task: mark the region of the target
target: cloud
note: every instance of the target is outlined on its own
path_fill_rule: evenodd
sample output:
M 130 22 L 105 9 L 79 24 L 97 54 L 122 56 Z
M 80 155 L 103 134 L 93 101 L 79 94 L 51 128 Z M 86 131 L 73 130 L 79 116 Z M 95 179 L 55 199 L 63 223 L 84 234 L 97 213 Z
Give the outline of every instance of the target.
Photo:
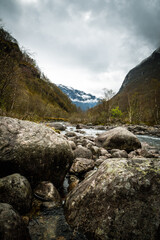
M 123 80 L 128 71 L 150 54 L 154 49 L 160 45 L 160 30 L 159 26 L 160 14 L 160 4 L 159 0 L 133 0 L 129 1 L 125 0 L 80 0 L 82 1 L 69 0 L 1 0 L 0 5 L 0 14 L 6 26 L 17 40 L 26 48 L 35 53 L 35 57 L 40 67 L 51 80 L 56 83 L 60 83 L 73 86 L 85 91 L 86 90 L 98 94 L 104 88 L 113 88 L 117 92 Z

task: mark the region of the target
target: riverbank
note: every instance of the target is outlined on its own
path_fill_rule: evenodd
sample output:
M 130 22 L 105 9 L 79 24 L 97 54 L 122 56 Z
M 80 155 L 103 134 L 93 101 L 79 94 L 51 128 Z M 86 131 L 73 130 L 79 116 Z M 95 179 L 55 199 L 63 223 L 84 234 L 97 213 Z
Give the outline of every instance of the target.
M 68 123 L 60 123 L 50 122 L 43 124 L 37 124 L 32 122 L 0 117 L 0 129 L 1 133 L 0 140 L 0 163 L 2 167 L 0 170 L 0 207 L 2 210 L 0 213 L 0 232 L 2 239 L 13 240 L 36 240 L 93 239 L 97 240 L 102 239 L 148 240 L 153 239 L 157 240 L 160 235 L 160 210 L 159 206 L 160 192 L 160 150 L 147 144 L 146 142 L 142 142 L 132 133 L 123 127 L 108 126 L 76 125 L 72 125 Z M 134 131 L 140 132 L 140 128 L 133 126 Z M 152 131 L 149 129 L 145 130 L 141 128 L 141 133 Z M 158 135 L 159 126 L 154 129 Z M 53 129 L 61 132 L 57 134 Z

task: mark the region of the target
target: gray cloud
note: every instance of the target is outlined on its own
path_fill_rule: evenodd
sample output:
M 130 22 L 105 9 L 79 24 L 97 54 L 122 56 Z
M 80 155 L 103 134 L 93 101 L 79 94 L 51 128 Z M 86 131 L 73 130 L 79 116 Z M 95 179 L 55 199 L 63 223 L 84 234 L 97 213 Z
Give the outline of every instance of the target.
M 56 81 L 54 72 L 47 68 L 51 63 L 59 68 L 77 69 L 87 72 L 86 85 L 89 89 L 90 84 L 99 81 L 101 88 L 107 87 L 106 85 L 112 86 L 111 82 L 117 81 L 117 86 L 112 88 L 119 88 L 127 71 L 138 63 L 160 45 L 160 30 L 159 26 L 160 14 L 160 4 L 159 0 L 90 0 L 82 0 L 80 1 L 72 0 L 0 0 L 0 16 L 8 29 L 12 32 L 15 38 L 23 45 L 32 52 L 36 52 L 39 64 L 45 68 L 47 74 Z M 67 77 L 70 78 L 70 85 L 79 84 L 70 76 Z M 121 76 L 115 80 L 119 72 L 121 72 Z M 77 71 L 78 76 L 82 73 Z M 62 79 L 64 85 L 66 80 Z M 109 80 L 105 79 L 107 75 Z

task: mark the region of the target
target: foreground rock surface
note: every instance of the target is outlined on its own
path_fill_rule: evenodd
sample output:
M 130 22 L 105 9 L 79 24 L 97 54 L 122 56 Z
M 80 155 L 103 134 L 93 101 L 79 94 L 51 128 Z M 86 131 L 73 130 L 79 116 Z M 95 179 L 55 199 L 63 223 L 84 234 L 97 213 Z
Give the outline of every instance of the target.
M 54 183 L 55 186 L 58 187 L 62 185 L 65 176 L 72 162 L 73 157 L 71 148 L 67 140 L 65 140 L 61 135 L 57 134 L 51 129 L 41 124 L 37 124 L 32 122 L 26 121 L 5 117 L 0 117 L 0 166 L 1 164 L 0 173 L 0 177 L 1 177 L 17 172 L 26 177 L 34 185 L 39 182 L 48 180 Z
M 125 150 L 128 152 L 141 148 L 141 144 L 137 137 L 132 133 L 130 132 L 125 128 L 121 127 L 117 127 L 106 132 L 97 137 L 95 141 L 98 146 L 101 146 L 108 150 L 109 149 L 118 149 Z
M 131 160 L 132 159 L 115 159 L 111 158 L 104 161 L 96 172 L 90 175 L 68 194 L 65 207 L 67 220 L 74 227 L 80 229 L 86 233 L 88 239 L 105 240 L 113 239 L 120 240 L 156 240 L 160 239 L 160 163 L 160 159 L 153 159 L 139 158 Z
M 27 229 L 18 213 L 15 211 L 11 205 L 3 203 L 0 203 L 0 239 L 3 240 L 31 240 Z
M 11 204 L 18 212 L 23 213 L 24 213 L 30 210 L 32 198 L 32 191 L 29 183 L 27 179 L 19 174 L 14 174 L 0 179 L 0 202 L 7 203 Z
M 41 211 L 40 211 L 39 215 L 35 216 L 34 216 L 33 220 L 29 223 L 29 232 L 32 240 L 87 240 L 86 237 L 76 231 L 73 231 L 67 223 L 64 216 L 63 209 L 61 208 L 51 208 L 53 209 L 48 209 Z

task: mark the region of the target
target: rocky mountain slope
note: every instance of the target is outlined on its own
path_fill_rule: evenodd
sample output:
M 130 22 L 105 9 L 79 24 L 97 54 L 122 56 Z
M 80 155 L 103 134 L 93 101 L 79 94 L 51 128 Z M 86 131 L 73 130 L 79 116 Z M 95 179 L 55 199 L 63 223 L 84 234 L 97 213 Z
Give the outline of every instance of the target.
M 79 107 L 84 111 L 97 105 L 100 99 L 95 96 L 91 94 L 88 94 L 82 91 L 75 89 L 74 88 L 65 86 L 60 84 L 60 85 L 57 86 L 69 97 L 72 102 L 73 103 L 78 107 Z
M 130 122 L 142 122 L 154 124 L 160 124 L 160 48 L 159 48 L 151 54 L 152 55 L 143 61 L 137 66 L 130 71 L 125 78 L 123 83 L 118 93 L 112 100 L 113 104 L 118 104 L 122 111 L 123 111 L 127 114 Z
M 153 52 L 152 55 L 147 58 L 129 72 L 126 76 L 122 85 L 119 91 L 110 101 L 106 102 L 105 101 L 101 104 L 93 109 L 91 113 L 95 116 L 96 112 L 100 118 L 101 122 L 111 119 L 110 110 L 118 106 L 121 111 L 123 112 L 122 119 L 130 123 L 137 124 L 141 123 L 150 124 L 160 124 L 160 48 L 159 48 Z M 102 111 L 104 116 L 101 117 Z
M 73 105 L 68 97 L 54 84 L 50 82 L 40 70 L 36 64 L 35 60 L 27 53 L 21 50 L 19 46 L 17 41 L 6 31 L 0 26 L 0 115 L 14 116 L 19 118 L 32 119 L 48 117 L 55 117 L 66 116 L 71 113 L 77 110 L 75 105 Z

